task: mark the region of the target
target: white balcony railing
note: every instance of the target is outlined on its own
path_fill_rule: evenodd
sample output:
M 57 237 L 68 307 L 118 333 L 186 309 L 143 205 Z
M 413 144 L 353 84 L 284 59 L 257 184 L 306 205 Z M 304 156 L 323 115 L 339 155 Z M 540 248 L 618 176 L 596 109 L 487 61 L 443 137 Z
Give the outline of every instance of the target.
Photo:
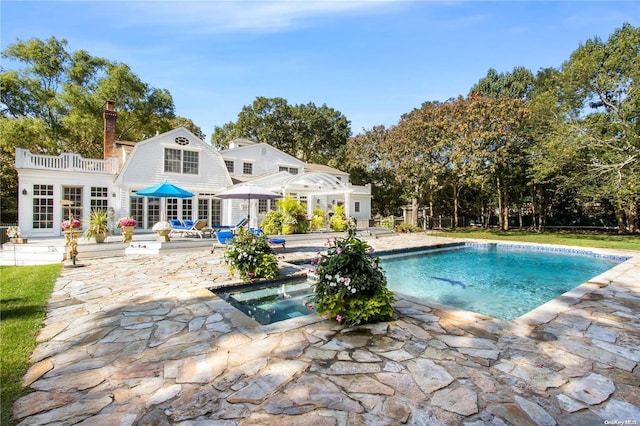
M 109 158 L 105 160 L 85 158 L 78 154 L 70 153 L 64 153 L 58 156 L 35 154 L 26 149 L 16 148 L 16 169 L 24 168 L 46 170 L 73 171 L 79 172 L 98 173 L 116 174 L 118 171 L 118 158 Z

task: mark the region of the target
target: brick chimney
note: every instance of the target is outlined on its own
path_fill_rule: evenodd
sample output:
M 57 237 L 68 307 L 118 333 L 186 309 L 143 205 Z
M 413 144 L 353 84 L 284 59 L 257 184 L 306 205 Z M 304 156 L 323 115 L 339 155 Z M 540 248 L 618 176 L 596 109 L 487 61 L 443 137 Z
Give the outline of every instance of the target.
M 114 110 L 114 100 L 105 100 L 105 108 L 103 113 L 104 125 L 104 159 L 116 156 L 115 146 L 116 124 L 117 113 Z

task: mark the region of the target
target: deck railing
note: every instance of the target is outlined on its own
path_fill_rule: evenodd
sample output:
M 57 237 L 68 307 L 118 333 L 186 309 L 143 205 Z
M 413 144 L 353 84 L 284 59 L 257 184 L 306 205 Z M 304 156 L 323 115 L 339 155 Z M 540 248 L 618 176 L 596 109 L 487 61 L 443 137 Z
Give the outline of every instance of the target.
M 116 174 L 118 171 L 118 162 L 117 158 L 110 158 L 105 160 L 97 159 L 85 158 L 78 154 L 70 153 L 63 153 L 57 156 L 38 154 L 34 154 L 25 149 L 16 148 L 16 168 L 24 168 L 46 170 L 75 171 L 83 172 Z

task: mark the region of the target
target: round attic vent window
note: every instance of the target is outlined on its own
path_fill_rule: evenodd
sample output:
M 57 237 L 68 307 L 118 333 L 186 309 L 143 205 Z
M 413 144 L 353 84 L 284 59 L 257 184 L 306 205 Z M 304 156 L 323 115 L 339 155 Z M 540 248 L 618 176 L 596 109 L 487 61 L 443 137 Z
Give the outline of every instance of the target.
M 190 142 L 188 138 L 181 136 L 179 136 L 175 138 L 175 142 L 180 145 L 185 146 L 185 145 L 189 145 Z

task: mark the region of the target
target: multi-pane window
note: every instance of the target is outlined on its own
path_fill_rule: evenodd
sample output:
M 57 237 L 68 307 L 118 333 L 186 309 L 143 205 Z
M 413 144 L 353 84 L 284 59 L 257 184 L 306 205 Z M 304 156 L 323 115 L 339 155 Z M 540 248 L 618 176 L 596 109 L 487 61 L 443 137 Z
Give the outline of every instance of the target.
M 354 204 L 354 212 L 359 213 L 360 211 L 360 203 L 359 201 L 355 201 Z
M 164 172 L 169 173 L 198 174 L 199 162 L 199 153 L 195 151 L 191 151 L 168 148 L 165 148 L 164 165 Z
M 146 228 L 151 229 L 154 224 L 160 221 L 160 198 L 156 197 L 147 197 L 147 221 Z
M 183 199 L 182 202 L 182 218 L 185 219 L 192 219 L 193 217 L 193 200 L 191 199 Z M 202 216 L 197 218 L 202 219 Z
M 220 225 L 222 221 L 221 220 L 221 200 L 219 199 L 212 199 L 211 202 L 212 202 L 211 209 L 211 224 L 214 225 Z
M 270 200 L 258 200 L 258 213 L 263 213 L 267 212 L 268 208 L 268 201 Z
M 54 201 L 53 199 L 53 185 L 37 185 L 33 185 L 33 222 L 32 224 L 34 229 L 53 229 L 53 224 Z
M 181 155 L 182 151 L 177 149 L 165 148 L 164 168 L 164 172 L 169 173 L 180 173 L 181 167 Z
M 243 174 L 248 175 L 252 175 L 253 173 L 253 163 L 245 162 L 243 164 Z
M 225 165 L 229 173 L 234 173 L 234 161 L 232 160 L 225 160 Z
M 61 215 L 64 219 L 68 219 L 70 210 L 74 218 L 78 219 L 82 219 L 83 201 L 83 187 L 62 187 L 62 200 L 67 200 L 72 202 L 70 207 L 66 206 L 62 207 Z
M 183 166 L 182 173 L 187 174 L 197 175 L 198 173 L 199 157 L 199 153 L 194 151 L 183 151 Z
M 208 199 L 198 199 L 198 218 L 200 219 L 204 219 L 208 220 L 209 218 L 209 208 L 210 200 Z
M 99 210 L 106 211 L 108 207 L 108 187 L 91 187 L 90 198 L 90 208 L 93 210 Z
M 130 216 L 137 221 L 136 227 L 142 227 L 143 222 L 144 218 L 144 198 L 142 197 L 132 196 L 130 199 Z
M 167 198 L 166 201 L 166 220 L 178 219 L 178 199 L 176 198 Z
M 283 166 L 279 166 L 279 171 L 284 171 L 288 172 L 293 175 L 297 175 L 298 173 L 298 168 L 294 167 Z

